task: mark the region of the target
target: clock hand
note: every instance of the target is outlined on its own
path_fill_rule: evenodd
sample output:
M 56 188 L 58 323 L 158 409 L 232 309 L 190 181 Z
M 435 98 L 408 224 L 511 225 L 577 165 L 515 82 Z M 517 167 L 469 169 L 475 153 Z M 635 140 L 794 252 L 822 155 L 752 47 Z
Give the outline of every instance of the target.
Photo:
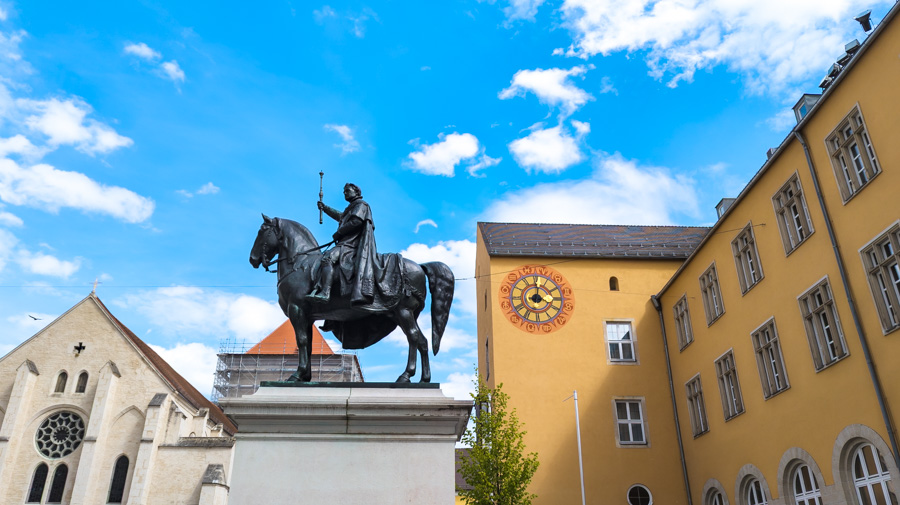
M 549 294 L 542 296 L 542 300 L 548 303 L 552 302 L 553 301 L 553 297 Z

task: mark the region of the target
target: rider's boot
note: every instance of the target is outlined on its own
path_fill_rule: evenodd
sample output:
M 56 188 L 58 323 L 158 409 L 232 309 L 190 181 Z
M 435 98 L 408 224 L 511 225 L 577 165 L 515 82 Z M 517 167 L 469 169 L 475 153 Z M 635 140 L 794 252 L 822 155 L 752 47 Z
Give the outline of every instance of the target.
M 319 280 L 312 292 L 305 299 L 315 302 L 327 302 L 330 298 L 330 289 L 333 279 L 333 268 L 330 261 L 324 260 L 321 265 Z

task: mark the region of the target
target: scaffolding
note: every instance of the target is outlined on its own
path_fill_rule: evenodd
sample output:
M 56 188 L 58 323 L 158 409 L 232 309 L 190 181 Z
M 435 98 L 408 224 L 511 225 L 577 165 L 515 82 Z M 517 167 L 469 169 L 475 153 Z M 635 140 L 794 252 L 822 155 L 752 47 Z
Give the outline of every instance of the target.
M 212 396 L 214 402 L 223 397 L 239 397 L 255 393 L 262 381 L 286 381 L 297 369 L 299 360 L 295 345 L 285 344 L 281 353 L 273 353 L 271 347 L 265 352 L 249 352 L 252 348 L 258 351 L 262 348 L 254 342 L 239 341 L 228 339 L 220 342 Z M 312 381 L 321 382 L 364 382 L 356 353 L 348 351 L 333 354 L 324 354 L 314 353 L 311 358 Z

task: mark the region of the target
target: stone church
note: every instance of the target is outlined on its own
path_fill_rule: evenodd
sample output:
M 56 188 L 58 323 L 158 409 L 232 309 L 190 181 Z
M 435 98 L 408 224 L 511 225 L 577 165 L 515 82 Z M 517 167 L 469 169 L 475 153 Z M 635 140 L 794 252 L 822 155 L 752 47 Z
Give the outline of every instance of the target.
M 92 293 L 0 360 L 0 503 L 62 503 L 76 505 L 112 503 L 135 505 L 173 504 L 224 505 L 227 501 L 236 427 L 226 416 L 123 324 Z

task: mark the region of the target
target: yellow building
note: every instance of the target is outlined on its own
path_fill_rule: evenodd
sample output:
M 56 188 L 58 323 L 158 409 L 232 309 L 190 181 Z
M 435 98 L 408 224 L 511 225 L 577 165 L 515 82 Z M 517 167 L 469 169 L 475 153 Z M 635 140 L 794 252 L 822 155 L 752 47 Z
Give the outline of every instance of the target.
M 822 95 L 804 95 L 795 107 L 798 123 L 736 199 L 722 200 L 716 224 L 710 230 L 675 228 L 662 240 L 657 227 L 479 224 L 477 259 L 478 297 L 484 297 L 478 323 L 480 372 L 492 384 L 502 382 L 528 431 L 528 449 L 540 453 L 541 467 L 531 486 L 541 504 L 580 502 L 574 411 L 564 399 L 578 389 L 587 503 L 682 503 L 694 505 L 825 504 L 896 504 L 900 473 L 895 420 L 900 397 L 900 277 L 900 142 L 900 111 L 894 98 L 900 77 L 900 29 L 896 4 L 862 44 L 851 43 L 823 82 Z M 527 265 L 571 289 L 572 310 L 558 309 L 564 325 L 538 320 L 557 310 Z M 652 254 L 681 240 L 688 249 L 667 259 Z M 629 494 L 637 483 L 651 495 Z M 634 354 L 625 362 L 625 348 Z

